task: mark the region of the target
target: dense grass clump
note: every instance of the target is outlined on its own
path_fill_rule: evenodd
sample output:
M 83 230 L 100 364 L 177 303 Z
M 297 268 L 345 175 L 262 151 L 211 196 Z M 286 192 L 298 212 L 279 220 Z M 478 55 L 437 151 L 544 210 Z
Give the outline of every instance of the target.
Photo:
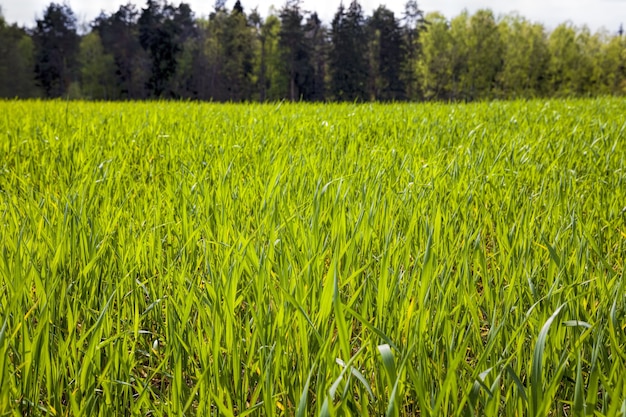
M 465 104 L 333 105 L 223 105 L 183 103 L 0 102 L 0 415 L 166 416 L 183 415 L 370 415 L 375 416 L 512 415 L 626 415 L 626 293 L 624 275 L 626 245 L 626 100 L 594 100 Z

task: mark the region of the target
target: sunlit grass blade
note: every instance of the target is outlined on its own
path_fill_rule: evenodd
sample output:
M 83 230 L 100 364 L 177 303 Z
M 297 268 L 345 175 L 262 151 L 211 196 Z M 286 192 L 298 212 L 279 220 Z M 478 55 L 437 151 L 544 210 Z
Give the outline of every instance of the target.
M 543 363 L 544 352 L 549 330 L 552 324 L 566 304 L 561 304 L 554 312 L 543 325 L 540 331 L 534 348 L 531 368 L 530 383 L 531 385 L 529 402 L 531 415 L 538 416 L 545 414 L 541 408 L 544 404 Z

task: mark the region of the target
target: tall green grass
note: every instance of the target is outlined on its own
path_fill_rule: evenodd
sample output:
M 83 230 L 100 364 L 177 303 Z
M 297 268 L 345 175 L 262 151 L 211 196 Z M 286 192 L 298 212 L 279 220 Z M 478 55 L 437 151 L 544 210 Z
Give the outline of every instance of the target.
M 467 104 L 329 105 L 224 105 L 181 103 L 0 102 L 0 415 L 151 416 L 211 415 L 534 416 L 626 416 L 626 294 L 624 272 L 626 249 L 626 102 L 618 99 Z

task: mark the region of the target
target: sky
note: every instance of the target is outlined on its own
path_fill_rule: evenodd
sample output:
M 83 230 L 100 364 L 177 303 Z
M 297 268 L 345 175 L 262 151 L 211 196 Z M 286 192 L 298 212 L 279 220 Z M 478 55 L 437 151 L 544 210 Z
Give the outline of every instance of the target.
M 425 12 L 439 11 L 449 18 L 456 16 L 465 8 L 471 13 L 482 8 L 490 8 L 497 16 L 515 11 L 532 21 L 543 23 L 549 30 L 561 23 L 568 21 L 577 26 L 587 25 L 593 32 L 603 28 L 611 32 L 617 32 L 622 22 L 626 25 L 626 0 L 453 0 L 418 0 L 418 7 Z M 51 0 L 0 0 L 0 5 L 6 21 L 30 27 L 34 25 L 35 19 L 42 16 L 44 10 Z M 128 0 L 55 0 L 56 2 L 69 4 L 81 23 L 87 23 L 97 16 L 101 10 L 111 13 L 117 10 L 120 4 L 125 4 Z M 317 12 L 324 22 L 330 22 L 341 0 L 303 0 L 303 9 Z M 406 0 L 359 0 L 367 16 L 381 3 L 398 14 L 403 11 Z M 283 6 L 286 0 L 241 0 L 245 11 L 257 7 L 262 16 L 266 16 L 272 5 L 277 9 Z M 213 10 L 214 0 L 187 0 L 197 17 L 206 16 Z M 146 0 L 130 0 L 142 8 Z M 226 6 L 230 8 L 236 0 L 227 0 Z M 178 4 L 180 0 L 170 0 L 170 3 Z M 344 0 L 345 5 L 351 0 Z

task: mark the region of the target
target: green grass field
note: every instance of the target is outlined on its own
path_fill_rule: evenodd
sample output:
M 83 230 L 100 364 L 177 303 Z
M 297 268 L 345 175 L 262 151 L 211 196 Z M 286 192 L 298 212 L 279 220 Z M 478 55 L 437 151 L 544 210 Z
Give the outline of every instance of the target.
M 617 99 L 462 104 L 332 105 L 228 105 L 177 103 L 0 102 L 0 415 L 147 416 L 209 415 L 534 416 L 626 416 L 626 100 Z

